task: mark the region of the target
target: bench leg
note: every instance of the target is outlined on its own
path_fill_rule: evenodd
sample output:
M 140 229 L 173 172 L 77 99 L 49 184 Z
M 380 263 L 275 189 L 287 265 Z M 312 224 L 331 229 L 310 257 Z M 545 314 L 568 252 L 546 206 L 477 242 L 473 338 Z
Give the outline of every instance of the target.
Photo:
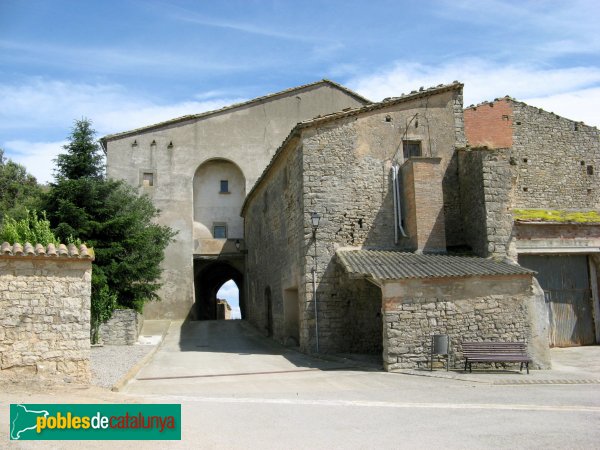
M 520 365 L 520 373 L 522 371 L 523 367 L 523 362 L 521 362 Z
M 472 364 L 473 363 L 469 362 L 469 372 L 472 373 Z
M 526 364 L 527 374 L 529 374 L 529 364 L 527 361 Z
M 465 360 L 465 364 L 464 369 L 465 373 L 467 370 L 468 360 Z

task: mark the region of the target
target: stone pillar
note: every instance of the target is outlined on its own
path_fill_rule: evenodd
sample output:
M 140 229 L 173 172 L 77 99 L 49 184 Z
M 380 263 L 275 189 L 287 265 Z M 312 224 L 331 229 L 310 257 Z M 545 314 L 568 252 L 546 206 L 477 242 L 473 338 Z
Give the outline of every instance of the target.
M 446 253 L 446 242 L 442 183 L 441 158 L 419 157 L 414 157 L 407 160 L 401 167 L 404 193 L 405 220 L 405 230 L 408 235 L 411 249 L 419 253 Z

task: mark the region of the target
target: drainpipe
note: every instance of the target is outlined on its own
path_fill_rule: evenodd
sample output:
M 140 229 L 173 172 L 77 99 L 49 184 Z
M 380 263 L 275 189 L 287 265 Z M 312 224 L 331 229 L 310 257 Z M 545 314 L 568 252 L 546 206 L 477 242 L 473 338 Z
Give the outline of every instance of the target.
M 317 250 L 316 237 L 314 238 L 315 256 L 315 261 L 312 270 L 313 297 L 315 317 L 315 326 L 316 348 L 316 353 L 319 353 L 319 339 L 318 318 L 317 297 L 316 274 L 317 254 Z

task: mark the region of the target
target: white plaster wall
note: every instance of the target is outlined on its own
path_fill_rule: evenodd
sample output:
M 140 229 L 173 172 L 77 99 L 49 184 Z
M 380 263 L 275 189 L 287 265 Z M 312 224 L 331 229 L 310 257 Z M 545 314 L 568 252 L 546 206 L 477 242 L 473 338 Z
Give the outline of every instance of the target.
M 240 169 L 233 163 L 223 160 L 213 160 L 205 163 L 197 171 L 193 181 L 194 193 L 194 239 L 213 239 L 213 223 L 224 223 L 227 227 L 227 238 L 232 239 L 243 239 L 243 221 L 239 213 L 246 194 L 244 177 Z M 228 180 L 228 193 L 220 192 L 220 180 Z
M 147 130 L 107 139 L 107 175 L 114 179 L 123 179 L 151 197 L 155 206 L 162 211 L 157 222 L 169 226 L 178 232 L 174 242 L 167 248 L 163 265 L 163 286 L 159 294 L 163 301 L 148 303 L 144 310 L 144 318 L 186 318 L 194 302 L 193 273 L 193 255 L 201 251 L 219 254 L 224 246 L 201 246 L 194 239 L 194 223 L 193 182 L 197 169 L 204 163 L 217 158 L 232 161 L 240 168 L 245 178 L 245 192 L 249 191 L 268 163 L 275 151 L 298 122 L 351 107 L 363 106 L 359 100 L 328 84 L 318 84 L 248 105 L 201 118 L 196 118 Z M 140 186 L 143 172 L 154 172 L 154 187 Z

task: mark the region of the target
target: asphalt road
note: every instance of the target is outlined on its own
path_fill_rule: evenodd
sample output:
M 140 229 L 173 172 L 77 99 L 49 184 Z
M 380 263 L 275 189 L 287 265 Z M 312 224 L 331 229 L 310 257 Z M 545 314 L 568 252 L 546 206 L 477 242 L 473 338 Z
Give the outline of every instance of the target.
M 317 360 L 277 346 L 240 323 L 205 322 L 184 325 L 173 323 L 163 343 L 153 358 L 119 394 L 96 390 L 50 394 L 35 394 L 19 401 L 43 400 L 43 395 L 51 395 L 65 402 L 75 398 L 82 402 L 158 402 L 182 404 L 182 441 L 165 443 L 137 442 L 96 442 L 31 445 L 8 443 L 10 448 L 127 448 L 258 448 L 264 449 L 336 448 L 598 448 L 600 440 L 600 384 L 592 383 L 588 371 L 567 380 L 558 371 L 556 380 L 543 376 L 544 384 L 498 385 L 476 379 L 462 380 L 388 373 L 352 368 L 352 363 Z M 0 431 L 6 430 L 8 421 L 2 404 Z M 588 353 L 596 357 L 599 347 L 592 347 Z M 504 377 L 522 377 L 517 373 L 509 372 Z M 8 397 L 18 398 L 17 392 Z

